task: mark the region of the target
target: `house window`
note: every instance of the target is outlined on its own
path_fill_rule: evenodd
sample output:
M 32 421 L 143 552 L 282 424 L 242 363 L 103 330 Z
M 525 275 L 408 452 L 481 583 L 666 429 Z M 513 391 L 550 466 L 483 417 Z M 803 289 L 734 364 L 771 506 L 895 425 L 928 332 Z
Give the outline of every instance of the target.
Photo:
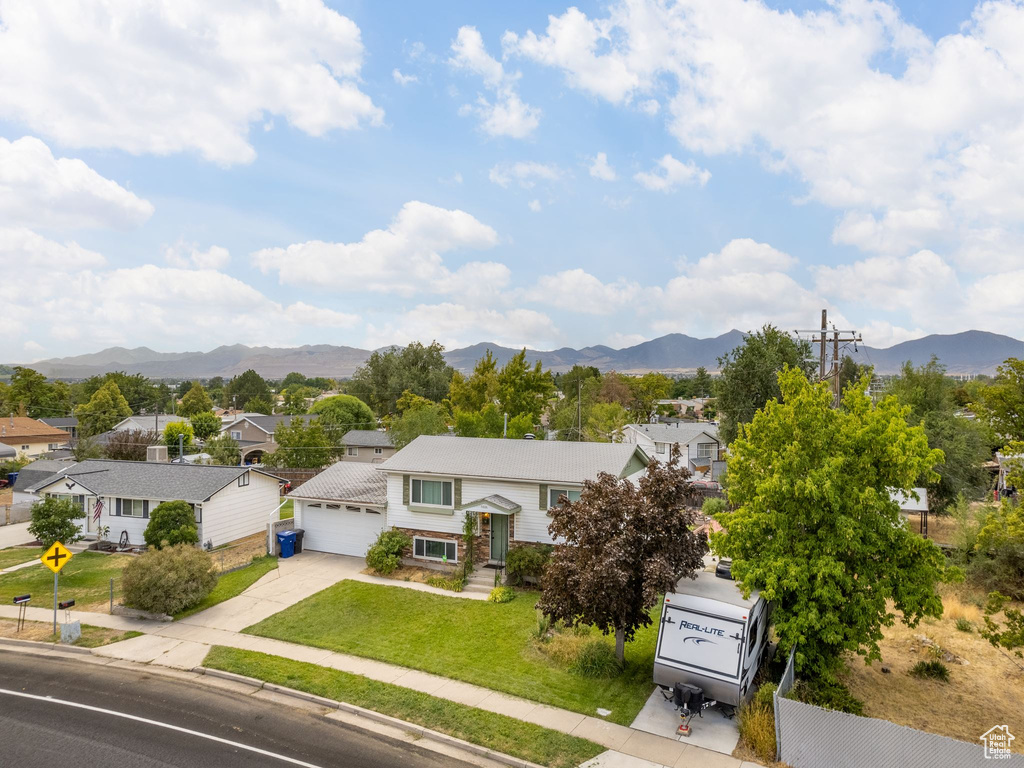
M 141 518 L 145 516 L 145 504 L 143 500 L 133 499 L 121 499 L 121 515 L 125 516 Z
M 235 430 L 234 430 L 230 432 L 231 439 L 240 440 L 242 436 L 242 435 L 241 431 Z
M 237 483 L 239 487 L 244 487 L 249 485 L 249 474 L 250 473 L 246 472 L 238 478 L 238 482 Z
M 326 509 L 333 510 L 340 510 L 340 504 L 333 504 L 329 503 L 325 505 Z
M 549 488 L 549 508 L 560 506 L 560 499 L 564 496 L 570 501 L 575 501 L 579 500 L 581 494 L 581 490 L 575 490 L 563 488 Z
M 446 560 L 449 562 L 457 562 L 457 543 L 452 541 L 414 537 L 414 556 L 419 558 L 435 560 Z
M 656 444 L 656 453 L 661 454 L 665 454 L 667 445 L 666 443 L 658 442 Z
M 351 446 L 347 448 L 347 455 L 353 457 L 358 457 L 358 447 Z
M 28 445 L 22 445 L 21 448 L 22 451 L 28 451 L 30 448 L 30 446 Z
M 374 449 L 374 455 L 382 455 L 383 453 L 383 449 L 378 447 Z
M 413 504 L 420 504 L 434 506 L 452 507 L 452 489 L 453 483 L 449 481 L 443 481 L 412 479 L 411 499 Z
M 54 443 L 50 443 L 49 445 L 48 443 L 48 450 L 56 450 L 58 444 Z
M 699 443 L 697 446 L 697 458 L 709 459 L 713 456 L 714 443 Z

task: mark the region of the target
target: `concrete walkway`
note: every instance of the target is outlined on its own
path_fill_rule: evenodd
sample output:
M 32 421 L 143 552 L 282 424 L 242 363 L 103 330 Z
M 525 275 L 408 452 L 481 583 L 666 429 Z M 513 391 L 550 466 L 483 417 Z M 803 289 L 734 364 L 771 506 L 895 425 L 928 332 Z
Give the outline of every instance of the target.
M 0 525 L 0 549 L 16 546 L 29 543 L 34 540 L 34 537 L 28 533 L 29 522 L 24 522 L 7 525 Z
M 589 768 L 648 768 L 660 766 L 675 768 L 743 768 L 756 765 L 671 738 L 612 723 L 596 717 L 560 709 L 425 672 L 299 644 L 244 634 L 240 631 L 346 578 L 437 592 L 426 585 L 382 579 L 361 574 L 363 559 L 304 552 L 296 557 L 279 560 L 279 569 L 266 575 L 239 596 L 175 623 L 161 623 L 99 613 L 73 612 L 71 619 L 96 626 L 141 632 L 145 635 L 92 650 L 98 656 L 188 670 L 201 665 L 212 645 L 219 645 L 270 654 L 358 675 L 507 716 L 590 740 L 610 750 L 587 764 Z M 52 620 L 52 610 L 29 607 L 26 619 L 37 621 Z M 0 616 L 14 618 L 18 612 L 15 606 L 0 606 Z

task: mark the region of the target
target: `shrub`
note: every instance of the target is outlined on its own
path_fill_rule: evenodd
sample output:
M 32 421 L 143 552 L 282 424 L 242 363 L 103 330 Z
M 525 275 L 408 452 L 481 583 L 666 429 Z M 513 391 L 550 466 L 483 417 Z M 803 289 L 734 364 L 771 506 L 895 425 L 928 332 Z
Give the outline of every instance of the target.
M 705 516 L 713 518 L 714 516 L 727 510 L 727 504 L 725 500 L 721 498 L 712 497 L 704 500 L 701 510 L 701 513 Z
M 395 528 L 381 532 L 375 544 L 370 547 L 366 555 L 367 565 L 378 574 L 386 576 L 394 572 L 401 563 L 401 553 L 412 544 L 410 537 Z
M 915 677 L 923 679 L 932 679 L 939 680 L 943 682 L 949 682 L 949 671 L 946 665 L 940 661 L 933 660 L 919 662 L 910 670 L 910 674 Z
M 759 687 L 752 698 L 752 702 L 760 706 L 762 706 L 774 708 L 774 694 L 778 687 L 776 683 L 772 682 L 766 682 Z
M 28 531 L 47 549 L 58 541 L 66 545 L 79 541 L 83 538 L 80 526 L 73 521 L 85 517 L 83 509 L 69 499 L 60 499 L 49 496 L 34 503 L 31 509 L 31 520 Z
M 199 540 L 198 530 L 195 520 L 195 514 L 191 506 L 185 501 L 177 500 L 160 503 L 150 514 L 150 520 L 143 534 L 145 542 L 149 547 L 158 549 L 164 546 L 174 546 L 180 544 L 198 544 Z
M 971 621 L 965 618 L 961 617 L 961 618 L 956 619 L 955 626 L 957 630 L 962 632 L 969 633 L 973 633 L 974 626 Z
M 430 586 L 455 592 L 462 592 L 466 579 L 457 573 L 454 573 L 450 576 L 441 575 L 431 576 L 426 579 L 426 583 Z
M 970 580 L 987 592 L 998 591 L 1016 600 L 1024 600 L 1024 541 L 1007 541 L 997 545 L 989 552 L 979 552 L 969 567 Z
M 810 683 L 801 680 L 793 687 L 793 697 L 804 702 L 825 708 L 857 715 L 863 715 L 863 702 L 855 697 L 843 683 L 820 680 Z
M 488 596 L 488 601 L 495 603 L 506 603 L 510 602 L 516 598 L 516 593 L 513 588 L 506 586 L 500 586 L 494 588 Z
M 773 694 L 777 687 L 774 683 L 766 683 L 759 688 L 750 701 L 742 704 L 738 710 L 738 728 L 740 737 L 762 762 L 769 763 L 774 762 L 776 758 L 776 738 Z
M 549 546 L 520 546 L 510 548 L 505 563 L 507 580 L 510 585 L 517 586 L 523 586 L 527 577 L 535 579 L 540 579 L 549 559 L 553 548 Z
M 130 607 L 152 612 L 173 615 L 196 605 L 212 591 L 217 581 L 211 557 L 206 553 L 187 543 L 151 550 L 128 563 L 123 573 L 123 591 L 125 604 Z
M 551 627 L 551 617 L 538 610 L 537 612 L 537 623 L 532 632 L 532 636 L 537 640 L 542 642 L 546 640 Z
M 590 678 L 602 678 L 611 677 L 621 672 L 621 667 L 616 657 L 614 648 L 607 642 L 602 639 L 594 638 L 582 646 L 576 659 L 570 666 L 570 671 L 583 677 Z

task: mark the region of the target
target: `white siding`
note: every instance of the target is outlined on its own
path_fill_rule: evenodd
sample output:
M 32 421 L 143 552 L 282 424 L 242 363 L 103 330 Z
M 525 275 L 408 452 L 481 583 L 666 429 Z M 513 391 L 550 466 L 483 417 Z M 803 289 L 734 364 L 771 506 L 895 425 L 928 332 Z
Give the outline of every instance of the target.
M 412 512 L 403 502 L 403 474 L 388 473 L 387 496 L 388 521 L 391 526 L 403 528 L 461 534 L 463 529 L 464 513 L 456 511 L 447 515 L 443 510 L 436 513 Z M 463 492 L 463 502 L 474 500 L 467 496 L 464 487 Z
M 277 481 L 260 473 L 249 471 L 249 485 L 239 487 L 237 481 L 233 481 L 202 505 L 202 523 L 200 527 L 200 542 L 203 546 L 210 540 L 215 547 L 255 534 L 266 531 L 270 516 L 280 503 L 279 485 Z

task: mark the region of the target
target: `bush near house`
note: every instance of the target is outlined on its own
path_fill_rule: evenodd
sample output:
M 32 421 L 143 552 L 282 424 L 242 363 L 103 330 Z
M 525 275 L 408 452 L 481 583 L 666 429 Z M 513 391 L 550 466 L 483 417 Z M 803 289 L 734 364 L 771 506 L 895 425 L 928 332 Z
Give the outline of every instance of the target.
M 539 581 L 548 562 L 553 548 L 545 545 L 539 546 L 526 546 L 520 545 L 510 549 L 506 559 L 506 568 L 507 582 L 513 586 L 524 586 L 527 578 Z
M 370 547 L 366 555 L 367 565 L 377 573 L 386 576 L 394 572 L 401 565 L 401 553 L 412 544 L 411 539 L 403 533 L 395 529 L 381 531 L 375 544 Z
M 212 561 L 208 554 L 189 544 L 180 544 L 152 550 L 128 563 L 123 572 L 123 586 L 124 602 L 129 607 L 152 612 L 173 615 L 183 611 L 199 603 L 212 591 L 218 581 Z
M 47 497 L 34 503 L 31 509 L 31 521 L 28 528 L 29 533 L 38 539 L 45 550 L 58 541 L 66 545 L 79 541 L 83 538 L 80 526 L 74 521 L 84 516 L 82 509 L 69 499 L 60 499 L 53 497 Z
M 149 547 L 159 549 L 165 546 L 174 546 L 180 544 L 199 544 L 198 530 L 195 520 L 195 513 L 186 501 L 175 500 L 161 503 L 152 511 L 149 522 L 144 532 L 144 540 Z

